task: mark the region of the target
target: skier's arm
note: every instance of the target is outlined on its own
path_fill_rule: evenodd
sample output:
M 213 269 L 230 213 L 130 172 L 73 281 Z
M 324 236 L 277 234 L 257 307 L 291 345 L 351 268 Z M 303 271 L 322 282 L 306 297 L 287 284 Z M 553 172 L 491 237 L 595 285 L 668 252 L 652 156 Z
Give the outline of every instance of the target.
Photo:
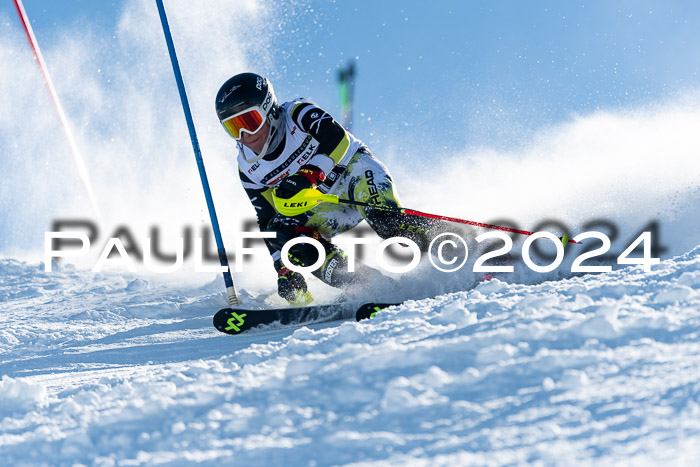
M 324 174 L 328 174 L 345 156 L 350 146 L 350 140 L 344 128 L 329 114 L 314 104 L 307 102 L 301 102 L 294 106 L 291 112 L 292 119 L 299 127 L 303 131 L 310 134 L 320 144 L 316 153 L 307 164 L 321 170 Z
M 272 188 L 254 188 L 252 182 L 245 173 L 239 170 L 239 175 L 243 183 L 243 187 L 251 202 L 255 210 L 260 231 L 264 232 L 269 230 L 268 226 L 270 221 L 277 211 L 273 208 L 272 193 Z M 279 251 L 277 248 L 273 247 L 269 241 L 265 238 L 265 242 L 271 255 L 275 256 L 275 252 Z

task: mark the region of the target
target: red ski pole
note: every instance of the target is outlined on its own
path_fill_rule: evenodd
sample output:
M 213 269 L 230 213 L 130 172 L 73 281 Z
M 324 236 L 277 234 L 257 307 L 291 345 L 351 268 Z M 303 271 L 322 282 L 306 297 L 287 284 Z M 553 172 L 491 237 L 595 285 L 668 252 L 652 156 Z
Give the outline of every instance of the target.
M 433 214 L 419 211 L 407 208 L 396 207 L 380 205 L 374 205 L 351 200 L 343 199 L 338 198 L 338 203 L 366 207 L 374 208 L 387 211 L 398 212 L 403 214 L 445 221 L 470 225 L 474 226 L 516 233 L 529 236 L 535 232 L 533 232 L 505 227 L 497 225 L 478 222 L 462 219 L 446 216 Z M 579 244 L 581 243 L 569 238 L 567 234 L 560 238 L 564 244 L 565 238 L 567 243 L 574 243 Z
M 427 213 L 407 208 L 382 205 L 378 205 L 347 199 L 342 199 L 335 195 L 325 194 L 315 189 L 304 189 L 292 198 L 288 199 L 281 199 L 273 195 L 273 200 L 278 211 L 284 215 L 294 216 L 302 213 L 312 208 L 317 204 L 324 202 L 357 206 L 381 210 L 451 222 L 516 233 L 529 236 L 533 234 L 533 232 L 515 229 L 497 225 L 478 222 L 445 216 Z M 563 244 L 570 243 L 580 244 L 581 243 L 569 238 L 566 234 L 560 238 Z

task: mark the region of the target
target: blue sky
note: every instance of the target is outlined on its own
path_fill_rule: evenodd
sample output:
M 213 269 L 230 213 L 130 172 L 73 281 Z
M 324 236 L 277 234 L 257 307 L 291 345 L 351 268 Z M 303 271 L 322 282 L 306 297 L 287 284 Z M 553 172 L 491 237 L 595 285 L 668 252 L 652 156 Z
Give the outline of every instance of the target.
M 337 113 L 335 71 L 349 59 L 357 60 L 356 132 L 381 145 L 383 136 L 375 131 L 378 120 L 393 132 L 412 138 L 417 131 L 430 141 L 448 148 L 471 146 L 510 147 L 542 126 L 601 110 L 645 106 L 696 86 L 700 82 L 697 31 L 700 26 L 700 6 L 696 2 L 606 1 L 584 2 L 539 1 L 470 2 L 460 1 L 446 2 L 386 2 L 362 1 L 346 2 L 319 1 L 282 3 L 283 31 L 270 24 L 271 34 L 259 33 L 254 40 L 268 41 L 277 64 L 271 73 L 279 93 L 306 94 Z M 125 2 L 61 1 L 28 0 L 24 2 L 40 44 L 86 22 L 107 36 L 114 30 Z M 459 125 L 464 130 L 445 139 L 439 127 Z M 11 4 L 8 0 L 3 7 L 14 18 Z

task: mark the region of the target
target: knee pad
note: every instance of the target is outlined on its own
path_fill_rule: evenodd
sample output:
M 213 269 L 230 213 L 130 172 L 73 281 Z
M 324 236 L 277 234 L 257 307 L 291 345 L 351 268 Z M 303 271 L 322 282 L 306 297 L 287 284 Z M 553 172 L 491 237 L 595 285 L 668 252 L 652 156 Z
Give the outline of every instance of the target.
M 309 243 L 300 243 L 291 247 L 288 252 L 288 259 L 294 264 L 303 267 L 312 266 L 318 259 L 319 253 L 315 246 L 314 246 Z
M 367 220 L 371 227 L 381 238 L 385 239 L 393 237 L 405 237 L 415 242 L 419 247 L 421 251 L 427 251 L 428 247 L 433 236 L 440 231 L 440 222 L 435 220 L 388 211 L 383 211 L 378 209 L 374 209 L 367 213 Z

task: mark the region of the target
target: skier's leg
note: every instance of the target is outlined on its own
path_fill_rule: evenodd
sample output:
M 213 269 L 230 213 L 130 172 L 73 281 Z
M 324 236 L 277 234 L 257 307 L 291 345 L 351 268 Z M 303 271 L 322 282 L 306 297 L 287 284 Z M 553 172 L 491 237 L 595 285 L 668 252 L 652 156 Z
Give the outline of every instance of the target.
M 329 203 L 324 203 L 302 215 L 294 217 L 274 216 L 268 228 L 277 233 L 275 248 L 280 251 L 287 241 L 300 236 L 305 236 L 320 242 L 323 247 L 325 254 L 321 267 L 315 270 L 312 274 L 329 285 L 347 290 L 351 288 L 361 288 L 366 289 L 370 285 L 380 285 L 390 280 L 378 271 L 365 265 L 360 261 L 355 261 L 355 267 L 353 272 L 349 271 L 347 254 L 340 248 L 332 244 L 329 238 L 348 230 L 360 223 L 363 219 L 361 215 L 356 209 Z M 293 246 L 289 251 L 289 261 L 302 266 L 309 266 L 315 264 L 318 259 L 318 251 L 314 245 L 306 242 Z
M 385 239 L 393 237 L 405 237 L 415 242 L 419 247 L 421 251 L 427 251 L 432 238 L 445 229 L 444 223 L 436 220 L 394 212 L 371 208 L 359 207 L 358 211 L 380 238 Z M 401 205 L 394 186 L 393 180 L 387 168 L 366 149 L 358 153 L 359 157 L 350 175 L 355 182 L 348 192 L 350 199 L 373 204 L 397 207 Z
M 360 277 L 348 272 L 348 258 L 343 250 L 333 244 L 320 233 L 321 227 L 318 223 L 321 218 L 326 229 L 331 225 L 355 225 L 362 220 L 356 212 L 348 213 L 338 209 L 335 205 L 335 210 L 325 209 L 294 217 L 288 217 L 280 215 L 274 216 L 269 225 L 269 230 L 276 232 L 277 236 L 272 241 L 273 246 L 280 252 L 285 243 L 297 237 L 307 237 L 316 241 L 322 245 L 325 257 L 321 266 L 311 273 L 324 282 L 334 287 L 343 287 L 356 282 Z M 288 252 L 288 258 L 291 263 L 303 267 L 311 266 L 318 261 L 319 253 L 316 247 L 308 241 L 292 246 Z

